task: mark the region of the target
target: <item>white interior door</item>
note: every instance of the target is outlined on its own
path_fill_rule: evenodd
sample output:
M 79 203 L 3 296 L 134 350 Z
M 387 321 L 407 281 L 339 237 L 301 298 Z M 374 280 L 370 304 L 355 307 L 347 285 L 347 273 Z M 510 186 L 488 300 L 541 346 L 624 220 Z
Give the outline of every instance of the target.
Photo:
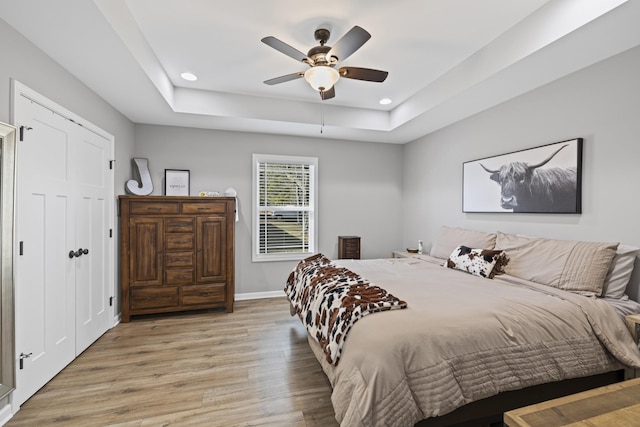
M 30 356 L 18 361 L 14 402 L 21 404 L 75 358 L 75 264 L 68 256 L 69 250 L 75 246 L 75 211 L 72 206 L 75 195 L 74 174 L 67 155 L 71 149 L 67 120 L 23 98 L 18 100 L 21 113 L 30 116 L 29 138 L 17 144 L 17 181 L 16 238 L 21 244 L 17 251 L 15 293 L 16 352 L 19 358 L 21 353 Z
M 110 232 L 110 195 L 112 191 L 110 183 L 110 174 L 104 174 L 110 159 L 110 146 L 108 141 L 90 131 L 80 128 L 77 146 L 78 161 L 76 165 L 76 222 L 75 233 L 76 251 L 82 249 L 83 253 L 76 258 L 76 290 L 75 294 L 76 308 L 76 354 L 81 353 L 110 327 L 112 317 L 108 299 L 113 293 L 113 272 L 111 268 Z
M 113 228 L 113 173 L 109 169 L 113 141 L 75 123 L 41 103 L 51 101 L 29 98 L 14 92 L 14 121 L 17 127 L 25 126 L 24 137 L 17 147 L 16 229 L 17 250 L 15 274 L 16 356 L 18 360 L 13 405 L 18 407 L 61 370 L 111 326 L 113 315 L 110 298 L 114 293 L 113 239 L 109 233 Z

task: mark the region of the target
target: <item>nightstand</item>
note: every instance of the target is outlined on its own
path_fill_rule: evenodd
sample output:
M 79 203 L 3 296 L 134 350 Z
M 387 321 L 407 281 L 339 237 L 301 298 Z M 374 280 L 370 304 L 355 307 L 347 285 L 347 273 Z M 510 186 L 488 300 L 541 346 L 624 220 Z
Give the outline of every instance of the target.
M 392 258 L 410 258 L 415 255 L 419 255 L 416 253 L 411 253 L 406 251 L 398 250 L 394 250 L 392 253 Z
M 360 259 L 360 236 L 339 236 L 338 249 L 338 259 Z

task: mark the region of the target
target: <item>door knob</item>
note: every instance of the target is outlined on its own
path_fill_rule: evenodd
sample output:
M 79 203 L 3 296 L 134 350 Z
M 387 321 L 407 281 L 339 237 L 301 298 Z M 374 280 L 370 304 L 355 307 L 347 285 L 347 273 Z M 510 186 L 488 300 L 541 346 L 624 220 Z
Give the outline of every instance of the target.
M 87 249 L 80 248 L 76 251 L 70 251 L 68 255 L 69 257 L 70 258 L 79 257 L 84 254 L 85 255 L 89 253 L 89 250 Z

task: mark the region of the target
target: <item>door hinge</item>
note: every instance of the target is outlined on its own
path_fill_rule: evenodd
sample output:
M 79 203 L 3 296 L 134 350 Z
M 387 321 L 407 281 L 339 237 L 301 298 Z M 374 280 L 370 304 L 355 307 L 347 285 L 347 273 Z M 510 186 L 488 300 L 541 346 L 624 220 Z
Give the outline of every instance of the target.
M 20 370 L 24 369 L 24 367 L 23 363 L 24 359 L 28 358 L 33 354 L 31 353 L 26 354 L 21 352 L 19 358 L 19 368 Z
M 112 295 L 109 299 L 109 306 L 113 306 L 113 302 L 114 298 Z
M 22 256 L 24 252 L 23 251 L 24 248 L 23 241 L 20 241 L 19 244 L 19 255 Z
M 113 236 L 113 229 L 109 229 L 109 237 L 112 238 Z
M 115 160 L 109 160 L 109 169 L 112 170 L 113 168 L 113 167 Z
M 20 141 L 24 141 L 24 130 L 31 130 L 34 128 L 27 126 L 20 126 L 19 135 L 19 139 Z

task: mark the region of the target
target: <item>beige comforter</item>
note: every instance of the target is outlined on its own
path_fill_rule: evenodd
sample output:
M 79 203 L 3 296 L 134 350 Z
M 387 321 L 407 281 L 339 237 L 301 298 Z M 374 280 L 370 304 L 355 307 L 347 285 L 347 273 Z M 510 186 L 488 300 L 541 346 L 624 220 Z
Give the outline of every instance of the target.
M 372 314 L 355 323 L 346 340 L 341 362 L 335 367 L 328 364 L 316 341 L 309 340 L 333 387 L 332 400 L 337 419 L 344 427 L 373 426 L 412 426 L 421 419 L 445 414 L 465 404 L 502 392 L 538 384 L 611 371 L 624 365 L 640 367 L 640 355 L 622 321 L 608 303 L 506 276 L 490 280 L 441 267 L 433 257 L 421 256 L 421 258 L 353 261 L 340 260 L 335 262 L 360 274 L 408 303 L 408 309 Z

